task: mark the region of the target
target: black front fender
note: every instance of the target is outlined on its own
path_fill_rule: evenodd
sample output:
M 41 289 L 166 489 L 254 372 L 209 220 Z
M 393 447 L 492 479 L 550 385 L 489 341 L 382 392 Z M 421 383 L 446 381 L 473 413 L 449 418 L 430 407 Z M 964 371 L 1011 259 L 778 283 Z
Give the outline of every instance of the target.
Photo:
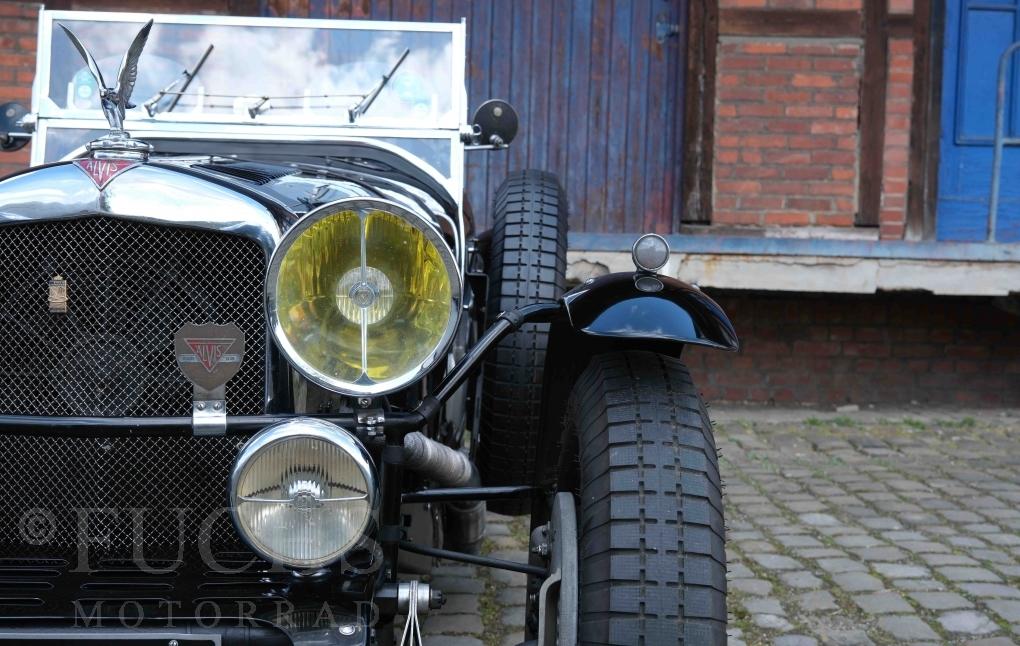
M 562 299 L 570 325 L 575 331 L 588 336 L 644 343 L 659 342 L 669 345 L 700 345 L 732 351 L 739 350 L 739 342 L 734 327 L 721 307 L 697 288 L 673 278 L 638 272 L 623 272 L 592 279 L 565 294 Z

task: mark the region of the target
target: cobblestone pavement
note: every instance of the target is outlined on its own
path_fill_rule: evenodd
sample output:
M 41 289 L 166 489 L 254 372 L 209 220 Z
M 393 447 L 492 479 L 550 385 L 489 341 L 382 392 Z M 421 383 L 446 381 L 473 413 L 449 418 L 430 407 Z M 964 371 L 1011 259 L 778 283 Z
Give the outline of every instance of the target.
M 991 646 L 1014 644 L 1020 637 L 1020 418 L 989 415 L 878 419 L 874 414 L 759 423 L 740 421 L 730 411 L 716 428 L 726 489 L 730 583 L 730 644 L 882 644 L 937 643 Z
M 526 575 L 448 562 L 444 562 L 437 568 L 433 569 L 432 582 L 446 594 L 447 601 L 442 610 L 427 617 L 423 625 L 423 634 L 426 646 L 491 646 L 516 645 L 523 641 L 525 591 Z M 487 538 L 482 550 L 490 556 L 521 562 L 527 562 L 528 518 L 513 518 L 490 513 L 487 518 Z
M 725 481 L 730 579 L 730 643 L 792 646 L 876 644 L 968 644 L 976 646 L 1020 645 L 1020 418 L 996 414 L 886 415 L 871 413 L 824 415 L 798 411 L 760 413 L 738 409 L 715 411 L 722 474 Z M 448 595 L 449 603 L 425 621 L 426 643 L 450 646 L 518 644 L 523 638 L 524 575 L 444 563 L 433 578 Z M 528 521 L 490 515 L 487 551 L 505 558 L 524 560 Z

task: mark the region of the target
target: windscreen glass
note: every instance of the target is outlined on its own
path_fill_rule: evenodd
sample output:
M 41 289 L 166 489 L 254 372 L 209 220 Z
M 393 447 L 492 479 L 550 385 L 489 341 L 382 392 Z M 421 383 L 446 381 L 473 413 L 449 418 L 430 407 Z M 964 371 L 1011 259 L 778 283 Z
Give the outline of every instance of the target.
M 449 31 L 382 30 L 347 27 L 306 27 L 296 21 L 283 27 L 278 23 L 243 25 L 155 23 L 139 63 L 138 76 L 127 121 L 142 118 L 193 118 L 281 124 L 337 124 L 361 126 L 420 128 L 456 127 L 458 121 L 453 90 L 453 34 Z M 47 102 L 41 109 L 49 116 L 76 118 L 101 118 L 98 85 L 63 30 L 54 24 L 51 33 Z M 96 58 L 107 86 L 115 86 L 121 58 L 142 23 L 74 19 L 59 21 L 75 32 Z

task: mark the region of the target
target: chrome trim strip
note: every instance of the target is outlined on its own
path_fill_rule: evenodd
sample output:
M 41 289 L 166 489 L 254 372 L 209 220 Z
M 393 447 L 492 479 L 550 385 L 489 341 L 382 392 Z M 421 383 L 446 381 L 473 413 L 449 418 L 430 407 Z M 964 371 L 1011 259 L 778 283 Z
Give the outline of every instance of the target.
M 302 437 L 315 438 L 336 445 L 350 456 L 361 472 L 366 482 L 369 511 L 365 524 L 356 533 L 359 538 L 364 535 L 370 520 L 377 515 L 379 503 L 379 482 L 369 454 L 361 442 L 345 429 L 329 422 L 313 418 L 297 418 L 268 427 L 249 439 L 240 450 L 231 473 L 229 491 L 232 518 L 238 533 L 255 552 L 270 562 L 287 564 L 292 567 L 311 568 L 323 567 L 341 558 L 353 544 L 345 545 L 335 553 L 317 561 L 297 564 L 287 562 L 261 548 L 247 535 L 238 521 L 237 510 L 240 499 L 238 492 L 239 479 L 248 463 L 262 451 L 272 444 Z
M 273 336 L 278 346 L 294 368 L 309 380 L 331 391 L 353 396 L 366 395 L 372 396 L 393 392 L 421 378 L 438 363 L 449 347 L 459 324 L 463 286 L 457 260 L 439 231 L 421 215 L 393 201 L 376 198 L 347 198 L 320 207 L 308 213 L 290 228 L 278 246 L 270 262 L 266 283 L 266 306 Z M 404 218 L 426 235 L 439 251 L 451 281 L 451 293 L 450 316 L 447 328 L 437 345 L 414 369 L 396 378 L 366 386 L 336 380 L 322 374 L 300 357 L 285 334 L 276 311 L 276 286 L 283 257 L 296 237 L 321 219 L 344 208 L 358 210 L 370 208 L 384 210 Z

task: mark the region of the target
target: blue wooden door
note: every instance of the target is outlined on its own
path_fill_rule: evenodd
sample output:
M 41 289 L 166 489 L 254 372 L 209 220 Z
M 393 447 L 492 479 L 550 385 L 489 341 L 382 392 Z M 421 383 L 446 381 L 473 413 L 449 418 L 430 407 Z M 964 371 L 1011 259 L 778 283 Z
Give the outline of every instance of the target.
M 1020 0 L 947 0 L 945 44 L 943 66 L 942 118 L 936 223 L 936 233 L 939 240 L 985 240 L 988 233 L 988 207 L 992 170 L 998 60 L 1003 51 L 1013 42 L 1020 39 Z M 1003 158 L 1000 201 L 996 239 L 1001 242 L 1020 241 L 1020 147 L 1007 148 Z M 1007 136 L 1020 137 L 1020 82 L 1020 54 L 1013 59 L 1013 72 L 1008 76 L 1005 130 Z
M 666 233 L 677 232 L 682 213 L 681 185 L 683 102 L 688 0 L 322 0 L 258 0 L 262 15 L 322 18 L 433 21 L 467 21 L 468 91 L 471 108 L 492 97 L 507 99 L 520 111 L 521 132 L 508 151 L 467 155 L 467 191 L 480 227 L 485 228 L 496 189 L 510 171 L 529 167 L 557 172 L 566 189 L 570 204 L 570 229 L 575 232 L 633 233 L 650 231 Z M 680 36 L 659 40 L 656 24 L 678 24 Z

